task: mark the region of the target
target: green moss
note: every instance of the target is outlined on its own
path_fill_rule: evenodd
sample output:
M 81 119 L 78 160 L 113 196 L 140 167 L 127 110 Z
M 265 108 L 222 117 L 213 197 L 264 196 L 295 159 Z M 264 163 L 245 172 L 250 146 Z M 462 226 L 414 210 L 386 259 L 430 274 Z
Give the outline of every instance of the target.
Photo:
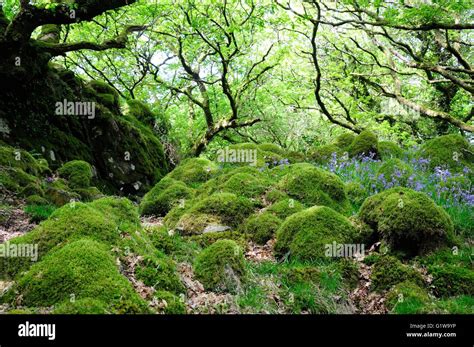
M 149 236 L 150 240 L 155 248 L 163 252 L 168 255 L 170 255 L 178 250 L 178 236 L 172 235 L 167 231 L 165 227 L 159 228 L 154 228 Z
M 321 271 L 317 267 L 304 265 L 300 264 L 296 264 L 295 266 L 288 267 L 284 267 L 281 275 L 282 279 L 282 283 L 288 286 L 291 286 L 297 284 L 311 283 L 316 284 L 320 282 L 321 278 Z
M 79 201 L 81 197 L 78 193 L 75 192 L 68 186 L 66 181 L 62 179 L 58 179 L 50 183 L 47 184 L 44 197 L 51 203 L 56 206 L 60 207 L 64 205 L 73 201 Z
M 120 232 L 110 216 L 105 216 L 104 214 L 92 207 L 82 203 L 72 203 L 54 211 L 51 216 L 32 231 L 22 236 L 10 240 L 10 243 L 17 244 L 38 244 L 38 257 L 40 259 L 49 251 L 55 247 L 59 247 L 71 241 L 86 237 L 90 238 L 110 244 L 118 243 L 120 240 Z M 0 258 L 0 268 L 2 277 L 12 277 L 29 267 L 32 264 L 30 258 L 11 257 L 7 258 Z
M 36 183 L 30 183 L 21 189 L 20 194 L 21 196 L 26 197 L 33 195 L 42 196 L 44 196 L 44 192 L 39 183 L 35 182 Z
M 380 141 L 378 144 L 378 148 L 380 156 L 383 160 L 389 159 L 392 158 L 402 158 L 403 154 L 403 151 L 398 144 L 393 142 L 387 141 Z
M 7 223 L 13 214 L 13 207 L 8 205 L 2 204 L 0 204 L 0 225 L 5 224 Z
M 430 303 L 430 299 L 426 291 L 410 281 L 405 281 L 394 286 L 387 294 L 386 305 L 391 312 L 399 314 L 413 314 L 426 313 L 426 306 Z
M 405 186 L 407 183 L 409 178 L 413 173 L 413 168 L 401 160 L 397 158 L 393 158 L 386 161 L 381 165 L 376 174 L 379 181 L 382 177 L 387 182 L 392 182 L 396 185 Z M 379 182 L 382 186 L 383 184 Z
M 346 258 L 341 258 L 337 264 L 338 269 L 347 288 L 352 289 L 356 288 L 358 284 L 359 280 L 359 276 L 360 276 L 358 263 L 352 259 Z
M 324 164 L 329 162 L 334 155 L 338 157 L 342 155 L 343 152 L 341 151 L 340 147 L 337 146 L 332 144 L 327 144 L 329 145 L 325 145 L 317 147 L 311 152 L 310 156 L 309 156 L 311 160 L 319 164 Z
M 474 296 L 474 271 L 472 267 L 468 268 L 452 265 L 445 265 L 441 266 L 430 266 L 427 271 L 433 276 L 432 285 L 434 290 L 439 296 L 444 297 L 462 295 Z
M 265 194 L 265 200 L 270 203 L 273 204 L 280 201 L 288 198 L 288 195 L 280 190 L 276 189 L 272 189 Z
M 375 155 L 375 157 L 379 157 L 378 146 L 378 141 L 377 136 L 373 133 L 369 131 L 365 130 L 358 135 L 356 137 L 348 148 L 348 152 L 351 157 L 366 156 Z
M 339 136 L 336 139 L 334 144 L 339 148 L 345 150 L 351 145 L 354 140 L 356 136 L 354 134 L 350 133 L 344 133 Z
M 292 215 L 287 218 L 281 226 L 277 233 L 277 240 L 274 249 L 277 256 L 283 256 L 289 252 L 290 256 L 302 260 L 307 260 L 328 259 L 326 253 L 326 245 L 335 243 L 350 243 L 356 237 L 356 230 L 352 225 L 348 219 L 330 208 L 323 206 L 316 206 Z
M 40 222 L 49 218 L 56 208 L 53 206 L 47 204 L 43 205 L 39 205 L 35 204 L 33 205 L 29 205 L 25 206 L 24 210 L 25 212 L 29 217 L 32 222 L 36 223 Z
M 71 188 L 86 188 L 90 186 L 93 175 L 92 169 L 89 163 L 79 160 L 75 160 L 65 163 L 58 171 L 59 175 L 67 180 Z
M 74 300 L 75 301 L 68 300 L 61 303 L 54 308 L 53 314 L 65 314 L 70 315 L 81 314 L 92 314 L 97 315 L 102 314 L 106 314 L 110 313 L 107 308 L 107 304 L 100 300 L 93 298 L 82 298 L 84 299 Z
M 140 215 L 149 215 L 164 216 L 175 206 L 184 200 L 192 198 L 194 194 L 194 190 L 188 187 L 183 183 L 178 181 L 168 186 L 169 178 L 165 183 L 161 183 L 163 180 L 159 183 L 144 196 L 140 204 Z
M 207 232 L 203 234 L 199 235 L 191 236 L 190 240 L 195 242 L 201 247 L 205 248 L 220 240 L 231 240 L 236 242 L 242 249 L 246 249 L 249 239 L 248 235 L 237 231 L 221 231 L 219 232 Z
M 285 150 L 280 147 L 280 146 L 270 143 L 262 143 L 257 146 L 257 148 L 264 152 L 271 152 L 281 156 L 285 156 Z
M 42 205 L 48 205 L 48 201 L 40 196 L 36 195 L 30 195 L 32 196 L 28 196 L 26 200 L 27 205 L 37 205 L 35 206 Z
M 197 235 L 201 234 L 205 232 L 206 228 L 222 228 L 229 228 L 227 226 L 223 226 L 222 220 L 217 216 L 212 215 L 203 213 L 185 213 L 179 220 L 176 225 L 176 229 L 179 230 L 180 234 L 187 235 Z
M 92 201 L 104 197 L 104 195 L 98 188 L 94 187 L 89 187 L 87 188 L 80 188 L 74 189 L 74 192 L 80 195 L 82 201 Z
M 238 173 L 233 175 L 218 188 L 223 192 L 233 193 L 239 196 L 243 196 L 248 198 L 252 198 L 257 197 L 263 194 L 267 188 L 269 182 L 266 182 L 253 175 L 245 173 Z
M 126 229 L 129 227 L 135 228 L 139 228 L 140 224 L 137 207 L 128 199 L 123 197 L 109 196 L 103 198 L 95 200 L 87 205 L 101 212 L 109 220 L 113 221 L 118 227 L 122 229 Z
M 405 281 L 410 281 L 420 286 L 424 285 L 423 279 L 419 272 L 410 267 L 403 264 L 397 259 L 391 256 L 383 256 L 374 264 L 371 275 L 371 287 L 373 290 L 380 291 L 390 289 L 392 286 Z
M 207 159 L 201 158 L 192 158 L 184 161 L 170 173 L 169 172 L 168 177 L 178 180 L 182 181 L 189 185 L 197 184 L 205 182 L 217 173 L 218 169 L 217 165 Z
M 195 200 L 184 200 L 184 204 L 179 204 L 172 208 L 163 220 L 163 221 L 165 225 L 166 226 L 171 229 L 175 228 L 181 217 L 185 214 L 195 205 L 197 201 Z
M 345 190 L 349 200 L 355 206 L 359 206 L 363 203 L 367 196 L 367 192 L 365 188 L 361 183 L 352 181 L 353 182 L 347 182 L 345 185 Z
M 0 166 L 0 187 L 3 187 L 11 192 L 20 193 L 23 187 L 25 187 L 30 184 L 37 185 L 39 180 L 34 176 L 28 174 L 19 168 Z
M 35 265 L 25 274 L 19 278 L 18 283 L 15 289 L 19 295 L 21 303 L 27 306 L 49 306 L 58 304 L 68 299 L 73 295 L 76 299 L 91 298 L 103 301 L 114 313 L 134 313 L 147 312 L 147 305 L 138 295 L 126 278 L 121 275 L 116 267 L 114 258 L 108 253 L 108 247 L 95 241 L 83 239 L 69 244 L 49 254 L 42 261 Z
M 233 240 L 219 240 L 205 249 L 198 255 L 194 264 L 194 270 L 196 278 L 200 281 L 207 290 L 211 290 L 219 292 L 224 291 L 234 292 L 239 288 L 242 280 L 245 280 L 246 272 L 244 255 L 241 248 Z
M 427 141 L 422 145 L 417 155 L 422 158 L 429 159 L 430 161 L 429 165 L 432 169 L 439 166 L 442 167 L 447 167 L 455 171 L 460 171 L 467 165 L 471 165 L 474 161 L 474 150 L 467 140 L 463 136 L 455 134 L 449 134 L 451 135 L 440 136 Z
M 404 188 L 393 188 L 376 195 L 367 198 L 361 207 L 359 213 L 359 218 L 373 228 L 388 244 L 393 250 L 402 252 L 406 255 L 414 255 L 424 253 L 448 242 L 452 238 L 453 230 L 453 224 L 448 214 L 432 200 L 423 193 Z
M 334 174 L 315 167 L 310 168 L 302 168 L 295 172 L 290 173 L 279 182 L 281 189 L 287 193 L 290 197 L 295 199 L 308 206 L 319 205 L 327 206 L 343 213 L 349 211 L 349 202 L 347 198 L 342 180 Z
M 263 213 L 259 214 L 256 214 L 248 218 L 245 222 L 242 227 L 242 231 L 250 235 L 251 239 L 258 244 L 264 245 L 268 241 L 272 238 L 280 226 L 282 222 L 279 218 L 270 213 Z
M 158 290 L 164 290 L 176 293 L 180 293 L 184 292 L 184 287 L 177 272 L 175 263 L 170 258 L 164 257 L 159 258 L 146 256 L 135 270 L 136 277 L 146 285 L 154 288 Z
M 233 227 L 236 227 L 248 216 L 253 212 L 254 206 L 251 201 L 243 197 L 239 197 L 234 194 L 228 193 L 217 193 L 197 202 L 189 211 L 190 214 L 196 214 L 201 213 L 219 217 L 223 224 Z
M 156 118 L 154 114 L 146 104 L 138 100 L 131 99 L 127 100 L 127 104 L 128 108 L 127 113 L 133 116 L 143 123 L 152 127 L 154 126 L 155 120 Z
M 34 176 L 38 176 L 42 173 L 43 169 L 43 164 L 39 164 L 35 158 L 31 154 L 24 150 L 20 149 L 16 149 L 12 147 L 8 146 L 0 146 L 0 166 L 2 166 L 20 169 L 26 173 Z
M 305 161 L 306 159 L 305 155 L 302 153 L 295 151 L 291 151 L 286 154 L 286 158 L 288 159 L 290 163 L 300 163 Z
M 99 102 L 101 102 L 103 105 L 112 109 L 119 109 L 119 95 L 117 91 L 112 87 L 108 84 L 101 81 L 93 80 L 88 83 L 87 87 L 91 88 L 95 91 L 95 95 Z
M 185 314 L 187 313 L 186 306 L 181 298 L 172 293 L 165 291 L 157 291 L 154 295 L 154 297 L 158 303 L 158 307 L 160 312 L 170 315 Z

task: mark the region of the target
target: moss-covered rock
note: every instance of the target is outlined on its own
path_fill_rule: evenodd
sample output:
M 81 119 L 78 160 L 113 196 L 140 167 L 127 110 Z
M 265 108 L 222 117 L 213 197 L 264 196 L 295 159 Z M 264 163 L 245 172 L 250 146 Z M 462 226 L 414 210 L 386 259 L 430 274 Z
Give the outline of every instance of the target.
M 32 195 L 27 197 L 26 202 L 27 205 L 34 205 L 38 206 L 43 205 L 48 205 L 49 203 L 46 199 L 38 195 Z
M 158 290 L 164 290 L 176 293 L 180 293 L 184 292 L 184 287 L 177 272 L 175 263 L 170 258 L 164 257 L 150 257 L 148 256 L 141 260 L 139 265 L 135 270 L 136 277 L 146 285 L 154 288 Z
M 164 180 L 161 181 L 144 196 L 140 204 L 140 211 L 141 215 L 149 215 L 164 216 L 175 206 L 184 200 L 192 198 L 194 194 L 194 190 L 188 187 L 182 182 L 176 181 L 170 185 L 168 183 L 170 179 L 164 179 L 166 183 L 160 183 Z
M 108 196 L 93 201 L 87 205 L 101 213 L 108 218 L 106 219 L 113 221 L 119 228 L 125 229 L 129 226 L 138 228 L 140 224 L 137 207 L 129 199 L 122 197 Z
M 356 236 L 356 230 L 347 218 L 330 208 L 323 206 L 316 206 L 292 215 L 287 218 L 281 226 L 277 233 L 277 240 L 274 249 L 277 256 L 281 257 L 289 252 L 290 256 L 302 260 L 309 260 L 328 259 L 326 252 L 327 245 L 331 245 L 335 242 L 341 244 L 351 243 Z
M 146 104 L 138 100 L 134 99 L 130 99 L 126 101 L 128 107 L 126 113 L 133 116 L 143 123 L 151 127 L 153 127 L 155 123 L 156 117 L 155 115 Z
M 34 244 L 38 245 L 38 258 L 41 259 L 46 253 L 54 248 L 58 248 L 70 242 L 86 237 L 109 244 L 118 244 L 121 239 L 120 235 L 122 231 L 120 229 L 122 224 L 127 223 L 126 214 L 117 214 L 113 207 L 100 211 L 99 204 L 109 205 L 104 202 L 113 198 L 106 198 L 102 201 L 98 199 L 93 206 L 78 202 L 66 205 L 61 208 L 54 211 L 51 216 L 32 231 L 22 236 L 9 240 L 13 244 Z M 30 258 L 9 257 L 7 258 L 0 258 L 0 275 L 3 277 L 13 277 L 20 272 L 28 268 L 32 263 Z M 120 224 L 116 224 L 120 220 Z
M 213 162 L 207 159 L 203 158 L 192 158 L 184 161 L 178 166 L 170 173 L 169 172 L 168 177 L 181 181 L 189 185 L 194 185 L 202 183 L 210 179 L 217 173 L 218 169 L 217 165 Z
M 0 146 L 0 166 L 16 168 L 23 170 L 26 173 L 35 176 L 39 176 L 44 170 L 44 163 L 39 163 L 31 154 L 26 151 L 22 149 L 17 149 L 10 146 Z
M 426 313 L 427 307 L 431 300 L 430 299 L 426 291 L 416 284 L 406 281 L 393 286 L 387 294 L 386 305 L 391 312 L 399 314 L 415 314 Z
M 44 196 L 44 192 L 39 183 L 35 182 L 36 183 L 30 183 L 21 189 L 20 194 L 21 196 L 26 197 L 33 195 Z
M 203 213 L 186 213 L 182 215 L 176 225 L 176 229 L 179 230 L 180 234 L 188 236 L 191 235 L 197 235 L 201 234 L 210 230 L 218 229 L 218 231 L 223 231 L 231 228 L 228 226 L 222 224 L 224 224 L 220 217 L 214 215 Z
M 329 145 L 325 145 L 314 148 L 311 152 L 309 156 L 310 159 L 315 162 L 320 164 L 324 164 L 329 162 L 333 157 L 340 157 L 343 153 L 343 152 L 339 146 L 332 144 L 327 144 Z
M 401 147 L 396 143 L 388 141 L 380 141 L 378 144 L 378 148 L 380 156 L 383 160 L 385 160 L 393 158 L 401 158 L 403 155 L 403 151 Z
M 341 149 L 345 150 L 351 145 L 354 140 L 356 136 L 354 134 L 350 133 L 343 133 L 337 137 L 334 143 L 335 145 Z
M 32 266 L 28 272 L 19 278 L 17 285 L 14 289 L 18 294 L 20 304 L 28 306 L 37 306 L 41 307 L 59 304 L 73 296 L 77 299 L 90 298 L 103 301 L 113 313 L 142 313 L 148 311 L 146 303 L 140 298 L 126 278 L 121 275 L 116 266 L 114 258 L 110 255 L 107 246 L 91 240 L 84 239 L 69 244 L 49 254 L 40 262 Z
M 244 173 L 238 173 L 233 175 L 218 188 L 223 192 L 233 193 L 239 196 L 243 196 L 249 198 L 254 198 L 260 196 L 265 192 L 268 187 L 268 183 L 261 179 L 250 174 Z
M 382 181 L 383 182 L 390 182 L 396 186 L 405 186 L 407 183 L 409 178 L 413 173 L 413 168 L 401 160 L 397 158 L 393 158 L 386 161 L 381 165 L 376 173 L 379 184 L 383 185 Z
M 276 189 L 272 189 L 268 191 L 267 191 L 265 195 L 265 200 L 270 203 L 273 204 L 278 202 L 282 200 L 284 200 L 288 198 L 288 195 L 280 190 Z
M 408 266 L 403 264 L 396 258 L 392 256 L 384 256 L 379 258 L 377 262 L 374 264 L 371 275 L 371 288 L 376 291 L 389 290 L 392 286 L 405 281 L 410 281 L 420 286 L 424 285 L 423 279 L 419 272 Z
M 243 225 L 241 229 L 245 233 L 249 234 L 251 239 L 258 244 L 264 245 L 268 241 L 273 237 L 280 226 L 282 222 L 279 218 L 272 214 L 267 212 L 267 213 L 256 214 L 248 218 Z
M 367 192 L 365 188 L 361 183 L 353 181 L 345 183 L 345 190 L 349 200 L 355 206 L 359 206 L 363 203 L 367 196 Z
M 364 130 L 358 135 L 356 137 L 348 148 L 348 152 L 351 157 L 366 156 L 374 156 L 374 158 L 379 158 L 378 145 L 378 140 L 376 135 L 370 131 Z
M 271 143 L 262 143 L 257 146 L 258 148 L 259 149 L 264 152 L 271 152 L 281 156 L 285 156 L 285 150 L 283 149 L 279 146 L 275 144 Z
M 435 266 L 437 265 L 428 267 L 429 273 L 433 276 L 432 285 L 436 294 L 442 297 L 447 297 L 451 296 L 464 295 L 474 296 L 474 271 L 472 267 L 468 268 L 452 265 Z
M 463 136 L 456 134 L 452 134 L 448 135 L 440 136 L 427 141 L 422 145 L 417 155 L 422 158 L 429 159 L 429 164 L 430 168 L 441 167 L 447 167 L 455 171 L 462 171 L 466 165 L 471 165 L 474 161 L 474 151 L 473 147 Z
M 23 188 L 31 184 L 35 186 L 38 184 L 38 180 L 35 176 L 28 174 L 21 169 L 12 167 L 0 166 L 0 186 L 9 191 L 20 194 Z
M 67 180 L 70 187 L 73 188 L 85 188 L 90 187 L 93 174 L 90 164 L 84 161 L 79 160 L 76 160 L 65 163 L 58 171 L 59 175 Z
M 321 205 L 330 207 L 342 213 L 347 212 L 349 208 L 349 204 L 342 180 L 334 174 L 315 167 L 310 168 L 301 168 L 300 170 L 290 173 L 279 182 L 281 189 L 287 193 L 290 197 L 295 199 L 308 206 L 317 205 Z
M 293 199 L 284 199 L 270 206 L 266 210 L 267 212 L 272 214 L 281 219 L 281 220 L 285 220 L 289 216 L 301 211 L 305 209 L 305 206 L 299 202 Z
M 373 228 L 388 244 L 393 250 L 402 252 L 406 255 L 414 255 L 423 253 L 451 241 L 454 229 L 453 224 L 448 214 L 431 199 L 423 193 L 406 188 L 393 188 L 367 198 L 359 210 L 359 218 Z
M 76 300 L 67 300 L 57 305 L 53 310 L 53 314 L 62 314 L 71 315 L 80 314 L 78 315 L 91 314 L 95 315 L 104 314 L 108 314 L 112 313 L 108 309 L 106 303 L 100 300 L 93 298 L 83 298 Z
M 242 249 L 233 240 L 219 240 L 205 249 L 198 255 L 194 264 L 194 270 L 196 278 L 200 281 L 207 290 L 211 290 L 219 292 L 224 291 L 234 292 L 240 287 L 241 281 L 245 279 L 246 274 L 245 261 Z
M 154 294 L 154 298 L 158 304 L 158 309 L 160 313 L 168 314 L 169 315 L 186 314 L 187 310 L 186 311 L 186 306 L 182 299 L 174 294 L 170 292 L 166 291 L 158 291 Z
M 191 215 L 196 214 L 206 214 L 218 217 L 224 224 L 232 227 L 236 227 L 248 216 L 254 211 L 254 204 L 249 200 L 243 197 L 238 197 L 237 195 L 229 193 L 217 193 L 197 202 L 194 206 L 190 208 L 189 212 Z
M 112 87 L 108 84 L 104 82 L 96 80 L 88 82 L 87 88 L 88 87 L 95 91 L 95 95 L 99 102 L 100 102 L 104 105 L 112 110 L 118 110 L 120 106 L 119 101 L 120 98 L 118 92 Z
M 54 205 L 59 207 L 63 206 L 68 203 L 75 201 L 80 201 L 81 197 L 80 195 L 72 190 L 64 179 L 58 179 L 51 182 L 47 183 L 44 195 L 45 198 Z

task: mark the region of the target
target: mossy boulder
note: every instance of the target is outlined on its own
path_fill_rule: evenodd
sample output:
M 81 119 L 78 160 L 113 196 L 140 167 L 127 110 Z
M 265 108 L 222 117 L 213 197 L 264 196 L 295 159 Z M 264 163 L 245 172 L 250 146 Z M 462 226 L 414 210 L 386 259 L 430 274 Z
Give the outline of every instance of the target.
M 37 186 L 39 182 L 36 177 L 25 172 L 21 169 L 12 167 L 0 166 L 0 187 L 12 192 L 20 194 L 23 188 L 29 185 Z
M 194 158 L 190 159 L 187 159 L 175 168 L 172 172 L 168 174 L 168 177 L 181 181 L 182 181 L 188 185 L 194 185 L 202 183 L 208 180 L 217 173 L 218 169 L 217 165 L 213 162 L 207 159 L 203 158 Z
M 155 124 L 156 117 L 147 104 L 135 99 L 127 100 L 127 108 L 126 113 L 133 116 L 139 120 L 140 122 L 153 128 Z
M 392 256 L 384 256 L 379 258 L 377 262 L 373 266 L 371 277 L 371 288 L 376 291 L 381 291 L 390 289 L 392 286 L 405 281 L 410 281 L 419 286 L 424 286 L 424 281 L 420 273 L 411 267 L 403 264 L 396 258 Z
M 350 133 L 343 133 L 337 137 L 334 143 L 334 145 L 338 147 L 339 149 L 346 150 L 352 143 L 356 137 L 354 134 Z
M 73 188 L 85 188 L 90 187 L 93 174 L 92 168 L 90 164 L 84 161 L 79 160 L 75 160 L 66 163 L 60 167 L 58 171 L 59 175 L 67 180 L 70 187 Z
M 293 198 L 308 206 L 321 205 L 330 207 L 342 213 L 347 212 L 349 208 L 349 204 L 342 180 L 336 175 L 313 166 L 312 168 L 302 168 L 285 176 L 279 183 L 280 189 L 287 193 L 289 197 Z
M 64 206 L 64 205 L 74 201 L 81 201 L 81 195 L 75 192 L 69 187 L 67 182 L 63 179 L 59 178 L 59 179 L 47 183 L 46 186 L 44 196 L 49 202 L 58 207 Z
M 276 243 L 274 249 L 277 256 L 281 257 L 289 253 L 290 257 L 305 261 L 328 259 L 326 252 L 327 245 L 331 245 L 335 242 L 341 244 L 351 243 L 356 236 L 357 231 L 347 218 L 328 207 L 322 206 L 315 206 L 292 215 L 287 218 L 278 230 Z
M 431 301 L 427 292 L 418 285 L 408 281 L 405 281 L 392 287 L 388 293 L 386 299 L 386 306 L 391 312 L 399 314 L 415 314 L 426 313 L 427 307 Z
M 87 87 L 93 90 L 97 99 L 99 102 L 112 110 L 118 110 L 120 106 L 119 103 L 120 97 L 117 91 L 112 87 L 108 84 L 104 82 L 96 80 L 93 80 L 88 83 Z
M 96 210 L 100 212 L 110 220 L 114 222 L 119 228 L 124 226 L 140 227 L 140 222 L 138 214 L 138 210 L 134 203 L 128 199 L 124 197 L 111 196 L 107 196 L 93 201 L 87 204 L 87 205 Z
M 365 187 L 360 183 L 355 181 L 350 181 L 352 182 L 347 182 L 345 185 L 345 190 L 348 197 L 348 198 L 352 204 L 356 206 L 360 206 L 363 203 L 367 196 L 367 192 Z
M 157 290 L 164 290 L 176 293 L 180 293 L 184 292 L 184 287 L 177 272 L 175 263 L 169 257 L 158 257 L 148 256 L 141 260 L 135 271 L 137 279 L 141 280 L 144 284 Z
M 194 264 L 194 270 L 196 278 L 202 283 L 205 289 L 220 292 L 224 291 L 233 292 L 238 290 L 246 275 L 245 261 L 242 249 L 233 240 L 219 240 L 205 249 L 198 255 Z
M 83 298 L 76 300 L 67 300 L 57 305 L 53 310 L 53 314 L 80 315 L 91 314 L 93 315 L 108 314 L 112 313 L 108 309 L 106 303 L 100 300 L 93 298 Z
M 4 146 L 0 145 L 0 166 L 16 168 L 20 169 L 26 173 L 34 176 L 38 176 L 45 170 L 43 162 L 39 163 L 31 154 L 26 151 L 22 149 L 18 149 L 10 146 Z
M 250 235 L 251 239 L 258 244 L 263 245 L 273 237 L 283 221 L 271 213 L 265 212 L 267 213 L 256 214 L 248 218 L 245 222 L 241 228 L 242 231 Z
M 424 253 L 452 241 L 454 229 L 452 221 L 448 214 L 424 193 L 414 191 L 410 189 L 397 187 L 387 190 L 366 199 L 359 211 L 359 218 L 368 225 L 384 240 L 388 243 L 392 250 L 401 252 L 408 256 Z
M 265 192 L 268 187 L 268 183 L 261 179 L 253 175 L 245 173 L 238 173 L 233 175 L 221 185 L 219 186 L 219 190 L 223 192 L 233 193 L 237 195 L 249 198 L 253 198 L 261 196 Z
M 472 268 L 472 264 L 469 268 L 448 264 L 450 265 L 436 265 L 428 267 L 428 271 L 433 278 L 432 285 L 436 294 L 442 297 L 465 295 L 474 296 L 474 271 Z
M 148 215 L 165 216 L 173 207 L 181 202 L 181 201 L 192 198 L 194 194 L 194 190 L 188 187 L 182 182 L 178 181 L 168 184 L 171 179 L 166 178 L 164 183 L 161 181 L 144 196 L 140 204 L 140 211 L 141 215 Z
M 418 157 L 429 159 L 429 165 L 431 169 L 438 167 L 447 167 L 455 171 L 462 171 L 465 166 L 471 166 L 474 161 L 474 149 L 472 145 L 470 145 L 466 138 L 457 134 L 451 134 L 434 138 L 423 143 L 418 153 Z
M 183 235 L 189 236 L 190 235 L 198 235 L 208 231 L 209 230 L 218 229 L 222 231 L 230 229 L 229 226 L 224 225 L 220 217 L 214 215 L 203 213 L 186 213 L 182 215 L 176 225 L 176 229 Z
M 378 144 L 378 148 L 380 156 L 383 160 L 385 160 L 393 158 L 402 158 L 403 154 L 403 150 L 402 149 L 397 143 L 388 141 L 380 141 Z
M 334 157 L 340 157 L 343 153 L 343 152 L 339 146 L 332 144 L 326 144 L 328 145 L 324 145 L 314 148 L 310 154 L 309 157 L 311 160 L 319 164 L 325 164 L 329 162 Z
M 14 291 L 18 294 L 16 302 L 26 306 L 41 307 L 49 306 L 61 303 L 73 296 L 77 299 L 90 298 L 103 301 L 113 313 L 143 313 L 148 312 L 146 303 L 140 298 L 126 278 L 120 274 L 114 259 L 109 252 L 109 247 L 95 241 L 84 239 L 69 244 L 48 254 L 42 261 L 32 266 L 30 270 L 19 278 Z
M 158 305 L 158 309 L 160 313 L 171 315 L 185 314 L 187 313 L 186 306 L 183 300 L 178 296 L 170 292 L 166 291 L 158 291 L 154 293 L 154 298 Z
M 405 186 L 407 183 L 409 178 L 413 173 L 412 167 L 401 160 L 397 158 L 393 158 L 384 162 L 379 168 L 376 174 L 378 180 L 378 184 L 383 186 L 383 182 L 388 182 L 396 186 Z
M 359 133 L 347 149 L 350 156 L 353 157 L 368 156 L 372 156 L 377 159 L 379 156 L 378 143 L 378 139 L 376 135 L 370 131 L 365 130 Z
M 47 205 L 49 204 L 48 200 L 38 195 L 32 195 L 27 197 L 26 202 L 27 205 L 32 205 L 36 206 Z
M 58 248 L 70 242 L 87 237 L 111 245 L 116 245 L 120 243 L 122 230 L 128 225 L 139 225 L 137 214 L 128 210 L 124 213 L 118 212 L 120 210 L 110 205 L 111 199 L 120 205 L 120 201 L 112 198 L 105 198 L 102 200 L 97 200 L 90 205 L 78 202 L 66 205 L 54 211 L 48 219 L 43 222 L 32 231 L 22 236 L 9 240 L 13 244 L 38 244 L 38 258 L 40 259 L 47 253 L 54 248 Z M 31 262 L 30 258 L 10 257 L 8 258 L 0 258 L 0 276 L 10 278 L 31 266 Z
M 237 195 L 230 193 L 217 193 L 197 202 L 194 206 L 190 208 L 189 212 L 191 215 L 196 214 L 206 214 L 218 217 L 224 224 L 232 227 L 236 227 L 247 217 L 254 211 L 254 204 L 246 198 L 237 196 Z
M 257 146 L 257 148 L 264 152 L 271 152 L 281 156 L 285 156 L 286 153 L 284 149 L 277 145 L 272 143 L 262 143 Z
M 267 212 L 272 214 L 281 219 L 281 220 L 285 220 L 289 216 L 305 209 L 305 206 L 296 200 L 292 199 L 284 199 L 273 204 L 266 209 Z

